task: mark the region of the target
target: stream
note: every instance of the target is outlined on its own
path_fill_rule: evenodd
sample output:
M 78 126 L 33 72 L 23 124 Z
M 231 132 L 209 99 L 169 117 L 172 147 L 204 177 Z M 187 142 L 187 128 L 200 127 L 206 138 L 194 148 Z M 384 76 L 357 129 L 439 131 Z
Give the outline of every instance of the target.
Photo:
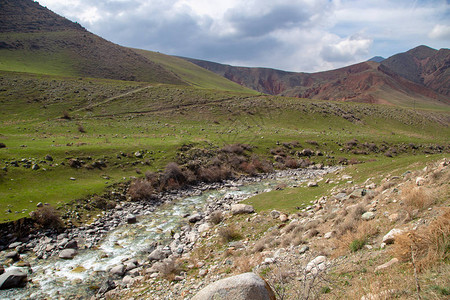
M 63 260 L 55 256 L 45 259 L 37 259 L 32 251 L 22 254 L 22 260 L 31 263 L 32 274 L 25 268 L 31 280 L 26 287 L 7 290 L 0 290 L 0 299 L 65 299 L 69 298 L 82 299 L 90 298 L 106 278 L 111 277 L 109 269 L 130 258 L 134 258 L 141 262 L 146 260 L 149 253 L 149 245 L 156 242 L 162 245 L 168 245 L 172 240 L 173 233 L 180 232 L 181 228 L 189 224 L 184 216 L 198 212 L 202 212 L 209 203 L 226 198 L 237 202 L 263 192 L 268 192 L 281 184 L 291 187 L 333 171 L 338 168 L 326 168 L 321 170 L 305 169 L 283 171 L 260 177 L 227 181 L 218 188 L 202 191 L 197 189 L 191 196 L 180 198 L 157 207 L 154 211 L 147 211 L 142 215 L 138 215 L 138 222 L 134 224 L 124 224 L 107 233 L 97 246 L 90 249 L 79 249 L 77 254 L 72 260 Z

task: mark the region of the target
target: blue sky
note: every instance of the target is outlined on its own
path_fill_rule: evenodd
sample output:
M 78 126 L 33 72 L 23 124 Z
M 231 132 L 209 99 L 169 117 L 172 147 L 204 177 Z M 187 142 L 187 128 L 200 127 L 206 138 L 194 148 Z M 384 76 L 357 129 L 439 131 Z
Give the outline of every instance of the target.
M 360 62 L 377 55 L 387 57 L 423 44 L 437 49 L 450 47 L 450 2 L 445 0 L 415 1 L 405 0 L 224 0 L 42 0 L 38 2 L 59 14 L 78 22 L 90 31 L 120 45 L 236 65 L 256 67 L 268 67 L 291 71 L 313 72 L 333 69 Z

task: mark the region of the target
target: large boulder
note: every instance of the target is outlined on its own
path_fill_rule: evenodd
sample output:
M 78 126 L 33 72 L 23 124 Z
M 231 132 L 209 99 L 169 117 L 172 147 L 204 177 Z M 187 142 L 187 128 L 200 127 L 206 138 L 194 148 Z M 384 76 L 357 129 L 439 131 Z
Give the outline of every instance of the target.
M 276 298 L 274 293 L 267 283 L 260 277 L 252 272 L 250 272 L 223 279 L 208 285 L 197 293 L 191 300 L 218 300 L 222 299 L 224 300 L 228 299 L 233 300 L 275 300 Z
M 395 239 L 396 236 L 401 234 L 405 232 L 405 231 L 406 230 L 402 229 L 395 228 L 390 231 L 384 236 L 382 241 L 386 244 L 390 244 L 394 243 Z
M 78 253 L 76 249 L 69 248 L 62 250 L 59 254 L 59 258 L 64 259 L 73 259 Z
M 231 212 L 233 215 L 240 214 L 244 214 L 253 213 L 254 211 L 254 210 L 253 206 L 244 204 L 232 204 L 231 207 Z
M 27 274 L 19 269 L 13 269 L 7 271 L 1 275 L 0 276 L 0 289 L 8 289 L 12 288 L 21 287 L 25 285 L 27 280 Z

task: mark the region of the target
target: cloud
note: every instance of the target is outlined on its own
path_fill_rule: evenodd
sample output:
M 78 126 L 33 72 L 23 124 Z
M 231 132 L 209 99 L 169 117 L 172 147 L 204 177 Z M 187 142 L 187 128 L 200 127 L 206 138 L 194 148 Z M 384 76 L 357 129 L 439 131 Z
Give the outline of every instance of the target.
M 329 62 L 348 62 L 357 57 L 360 58 L 367 56 L 369 53 L 369 49 L 372 43 L 372 40 L 366 38 L 360 37 L 350 37 L 339 41 L 335 43 L 329 43 L 325 45 L 320 53 L 325 60 Z
M 365 60 L 375 55 L 388 56 L 424 44 L 437 48 L 448 47 L 450 21 L 450 5 L 444 0 L 386 0 L 370 1 L 348 0 L 146 0 L 40 0 L 41 4 L 46 5 L 54 11 L 78 22 L 92 32 L 121 45 L 231 64 L 277 68 L 293 71 L 320 71 L 340 67 Z
M 446 25 L 436 24 L 433 28 L 429 34 L 429 37 L 433 39 L 437 39 L 446 40 L 449 42 L 450 42 L 450 26 Z

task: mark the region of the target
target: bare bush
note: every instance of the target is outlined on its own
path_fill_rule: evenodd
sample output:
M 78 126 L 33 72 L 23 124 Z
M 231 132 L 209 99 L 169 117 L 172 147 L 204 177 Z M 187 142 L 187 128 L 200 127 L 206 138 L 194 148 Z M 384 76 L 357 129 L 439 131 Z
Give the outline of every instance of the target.
M 132 201 L 145 200 L 152 200 L 154 196 L 154 189 L 152 185 L 149 181 L 141 179 L 136 179 L 138 180 L 133 181 L 130 186 L 128 190 L 128 194 L 130 198 Z
M 227 145 L 222 148 L 221 150 L 224 152 L 239 154 L 239 155 L 244 153 L 244 146 L 240 144 L 230 144 L 232 145 Z
M 71 120 L 72 118 L 68 112 L 67 111 L 63 111 L 63 116 L 61 117 L 62 119 Z
M 223 227 L 218 230 L 218 232 L 219 236 L 222 241 L 222 242 L 226 243 L 239 240 L 242 239 L 242 236 L 235 226 L 226 226 L 228 227 Z
M 436 192 L 426 188 L 422 187 L 415 187 L 411 185 L 404 188 L 402 196 L 403 202 L 407 208 L 412 208 L 416 209 L 423 210 L 429 207 L 435 203 L 437 199 Z
M 415 264 L 419 272 L 429 268 L 440 262 L 450 260 L 450 209 L 446 208 L 444 213 L 427 226 L 422 227 L 415 231 L 410 231 L 397 236 L 395 242 L 393 249 L 393 255 L 398 258 L 404 261 L 411 261 L 413 256 L 415 257 Z
M 210 218 L 211 223 L 215 224 L 215 225 L 219 224 L 222 220 L 223 219 L 222 212 L 220 211 L 215 211 L 211 213 Z
M 45 205 L 35 210 L 31 215 L 32 218 L 38 226 L 42 228 L 46 228 L 61 229 L 63 226 L 63 222 L 61 218 L 60 214 L 53 206 L 47 205 Z

